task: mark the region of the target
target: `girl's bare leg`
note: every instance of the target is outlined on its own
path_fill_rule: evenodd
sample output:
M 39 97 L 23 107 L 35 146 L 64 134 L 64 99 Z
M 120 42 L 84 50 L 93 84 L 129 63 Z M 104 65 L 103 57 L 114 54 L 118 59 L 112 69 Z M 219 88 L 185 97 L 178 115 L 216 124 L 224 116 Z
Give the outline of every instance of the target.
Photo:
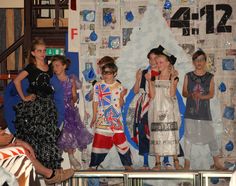
M 180 166 L 178 156 L 176 155 L 173 156 L 173 161 L 175 169 L 178 170 L 182 169 L 182 166 Z
M 160 156 L 158 155 L 156 155 L 156 161 L 155 166 L 151 169 L 159 171 L 160 169 L 161 171 L 161 167 Z
M 67 151 L 68 153 L 69 160 L 71 165 L 74 169 L 79 170 L 81 169 L 81 165 L 79 161 L 74 157 L 75 149 L 70 149 Z
M 186 159 L 185 158 L 184 167 L 185 170 L 190 170 L 190 160 Z

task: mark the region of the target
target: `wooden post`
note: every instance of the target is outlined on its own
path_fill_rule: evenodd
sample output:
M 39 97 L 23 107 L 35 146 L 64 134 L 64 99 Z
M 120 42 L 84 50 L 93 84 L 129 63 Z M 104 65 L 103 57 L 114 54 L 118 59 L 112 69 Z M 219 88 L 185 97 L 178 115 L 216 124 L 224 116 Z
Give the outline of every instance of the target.
M 32 0 L 24 0 L 24 19 L 25 17 L 24 21 L 25 25 L 24 30 L 24 45 L 23 50 L 25 58 L 27 59 L 29 50 L 30 50 L 31 43 L 32 37 L 32 33 L 31 29 L 33 29 L 32 26 Z M 23 62 L 24 64 L 24 61 Z
M 58 30 L 59 28 L 59 13 L 60 9 L 59 4 L 59 0 L 55 0 L 55 29 Z
M 14 43 L 15 40 L 14 35 L 14 9 L 6 9 L 6 46 L 7 48 Z M 7 70 L 15 70 L 15 53 L 13 53 L 8 57 L 7 58 Z
M 22 56 L 23 51 L 23 47 L 21 46 L 19 49 L 19 61 L 18 68 L 20 68 L 15 70 L 23 69 L 21 68 L 24 67 L 24 59 L 25 59 L 23 54 Z M 22 22 L 21 27 L 21 37 L 24 33 L 24 9 L 21 9 L 20 13 L 21 11 L 21 24 Z

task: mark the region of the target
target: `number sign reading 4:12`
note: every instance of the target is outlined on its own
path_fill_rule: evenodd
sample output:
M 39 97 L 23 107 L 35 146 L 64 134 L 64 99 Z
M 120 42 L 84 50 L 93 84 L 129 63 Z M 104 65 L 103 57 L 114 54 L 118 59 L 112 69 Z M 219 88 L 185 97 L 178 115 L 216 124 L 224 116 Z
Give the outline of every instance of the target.
M 215 32 L 215 30 L 219 33 L 222 32 L 232 32 L 232 26 L 226 24 L 228 20 L 232 14 L 232 7 L 228 4 L 216 4 L 215 9 L 215 10 L 214 9 L 214 5 L 207 5 L 201 8 L 199 13 L 192 13 L 191 15 L 190 8 L 188 7 L 182 7 L 177 10 L 171 18 L 170 23 L 170 27 L 175 28 L 182 28 L 183 30 L 183 36 L 189 36 L 190 34 L 190 20 L 198 20 L 203 17 L 206 16 L 206 34 L 210 34 Z M 214 11 L 218 11 L 224 11 L 224 13 L 221 18 L 216 27 L 217 28 L 215 28 L 214 21 Z M 192 34 L 195 35 L 199 34 L 199 28 L 191 28 Z

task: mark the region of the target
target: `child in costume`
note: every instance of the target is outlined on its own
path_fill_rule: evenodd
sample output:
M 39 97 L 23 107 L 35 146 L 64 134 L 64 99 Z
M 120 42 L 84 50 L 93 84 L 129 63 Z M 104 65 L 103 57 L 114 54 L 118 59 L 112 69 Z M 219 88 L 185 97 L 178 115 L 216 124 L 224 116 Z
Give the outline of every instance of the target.
M 151 87 L 153 90 L 155 95 L 152 104 L 152 109 L 150 109 L 150 113 L 149 117 L 150 121 L 150 155 L 155 155 L 156 159 L 156 163 L 153 169 L 156 170 L 161 170 L 161 165 L 160 158 L 166 156 L 172 156 L 175 168 L 180 169 L 178 157 L 179 151 L 179 134 L 180 116 L 176 94 L 178 79 L 176 72 L 173 67 L 176 61 L 176 57 L 172 55 L 168 52 L 160 45 L 157 49 L 159 52 L 157 67 L 161 73 L 156 77 Z M 148 77 L 151 79 L 151 76 Z
M 60 131 L 57 126 L 58 122 L 57 113 L 56 107 L 53 100 L 54 90 L 50 82 L 53 75 L 53 72 L 45 61 L 46 53 L 46 45 L 42 39 L 35 39 L 32 43 L 29 59 L 29 63 L 21 73 L 15 78 L 14 83 L 17 91 L 22 101 L 15 106 L 16 115 L 15 119 L 16 137 L 25 141 L 31 145 L 35 152 L 37 158 L 45 167 L 53 169 L 57 169 L 61 168 L 62 154 L 57 145 L 57 141 Z M 25 78 L 27 78 L 29 82 L 29 86 L 26 95 L 22 89 L 22 83 Z
M 99 69 L 99 73 L 101 73 L 101 70 L 104 65 L 110 63 L 115 63 L 115 61 L 112 57 L 108 56 L 105 56 L 103 57 L 99 60 L 97 64 L 99 68 L 98 71 Z M 93 93 L 94 95 L 93 89 L 89 91 L 85 97 L 87 98 L 87 101 L 92 101 L 93 99 Z M 96 82 L 101 80 L 102 78 L 102 76 L 98 76 L 97 79 L 92 82 L 93 87 L 94 86 Z M 115 80 L 118 81 L 120 84 L 120 81 L 119 80 Z
M 186 104 L 185 121 L 185 132 L 184 136 L 185 156 L 185 161 L 184 168 L 189 171 L 190 167 L 190 159 L 192 144 L 208 144 L 210 149 L 211 154 L 214 162 L 214 166 L 216 169 L 225 170 L 225 169 L 220 163 L 219 156 L 219 150 L 214 131 L 212 124 L 212 119 L 210 107 L 210 101 L 214 96 L 214 75 L 210 73 L 205 71 L 207 57 L 203 50 L 199 50 L 194 53 L 192 57 L 193 63 L 195 70 L 187 73 L 184 80 L 182 95 L 187 98 Z
M 115 78 L 118 70 L 117 66 L 113 63 L 108 63 L 102 67 L 102 80 L 96 83 L 94 87 L 93 106 L 93 116 L 90 127 L 95 127 L 95 133 L 92 148 L 90 167 L 92 169 L 97 168 L 103 161 L 111 148 L 115 145 L 119 155 L 122 163 L 125 169 L 130 170 L 132 163 L 130 155 L 130 149 L 124 132 L 122 120 L 121 107 L 124 102 L 123 98 L 127 91 L 121 84 L 117 82 Z
M 160 52 L 156 49 L 158 48 L 152 48 L 146 57 L 149 59 L 150 69 L 146 69 L 142 71 L 141 69 L 138 70 L 136 74 L 136 79 L 134 87 L 134 92 L 135 94 L 139 94 L 136 105 L 134 119 L 134 131 L 133 129 L 134 136 L 134 140 L 138 145 L 139 151 L 139 155 L 145 156 L 144 157 L 144 162 L 143 166 L 144 170 L 149 168 L 148 157 L 150 145 L 149 146 L 150 142 L 149 140 L 150 138 L 150 134 L 148 122 L 148 116 L 149 104 L 154 95 L 151 91 L 150 93 L 151 80 L 149 81 L 145 79 L 146 73 L 150 74 L 155 78 L 158 74 L 159 73 L 157 67 L 157 60 L 159 53 Z
M 66 70 L 71 62 L 64 57 L 66 56 L 54 55 L 51 60 L 53 70 L 60 82 L 62 86 L 64 94 L 64 105 L 65 109 L 64 126 L 61 132 L 60 136 L 58 140 L 58 144 L 59 148 L 68 153 L 69 159 L 71 166 L 77 170 L 81 169 L 81 164 L 74 156 L 75 151 L 77 148 L 81 151 L 87 148 L 87 145 L 92 142 L 93 137 L 86 128 L 81 120 L 79 113 L 77 109 L 74 104 L 77 100 L 76 85 L 76 80 L 75 76 L 70 76 L 66 75 Z

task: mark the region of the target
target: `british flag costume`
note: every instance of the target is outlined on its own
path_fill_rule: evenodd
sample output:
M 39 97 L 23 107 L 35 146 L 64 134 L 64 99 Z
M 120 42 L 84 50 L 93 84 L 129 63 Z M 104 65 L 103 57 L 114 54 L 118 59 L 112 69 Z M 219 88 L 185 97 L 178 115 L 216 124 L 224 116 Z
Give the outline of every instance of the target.
M 108 84 L 103 80 L 96 83 L 94 87 L 94 102 L 98 102 L 98 107 L 97 118 L 95 124 L 95 132 L 93 141 L 91 158 L 90 167 L 98 167 L 103 161 L 111 148 L 115 145 L 121 160 L 122 166 L 128 166 L 132 165 L 130 154 L 130 149 L 126 138 L 124 133 L 122 119 L 121 109 L 119 101 L 120 101 L 120 93 L 125 89 L 122 85 L 116 81 L 112 84 Z

